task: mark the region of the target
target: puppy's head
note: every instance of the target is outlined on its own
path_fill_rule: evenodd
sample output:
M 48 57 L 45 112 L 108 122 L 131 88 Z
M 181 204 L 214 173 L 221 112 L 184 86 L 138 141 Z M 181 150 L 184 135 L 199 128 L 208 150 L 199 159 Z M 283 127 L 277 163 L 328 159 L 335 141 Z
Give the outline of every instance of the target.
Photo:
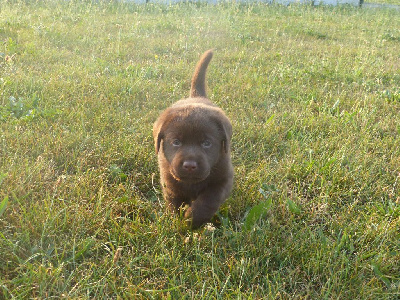
M 168 172 L 178 181 L 193 183 L 199 182 L 205 180 L 210 174 L 213 167 L 217 165 L 222 156 L 228 155 L 229 151 L 232 128 L 229 120 L 219 108 L 201 104 L 192 104 L 174 107 L 171 107 L 164 111 L 154 125 L 153 132 L 155 144 L 156 152 L 163 156 L 163 160 L 167 161 L 166 165 L 160 165 L 161 168 L 169 168 Z

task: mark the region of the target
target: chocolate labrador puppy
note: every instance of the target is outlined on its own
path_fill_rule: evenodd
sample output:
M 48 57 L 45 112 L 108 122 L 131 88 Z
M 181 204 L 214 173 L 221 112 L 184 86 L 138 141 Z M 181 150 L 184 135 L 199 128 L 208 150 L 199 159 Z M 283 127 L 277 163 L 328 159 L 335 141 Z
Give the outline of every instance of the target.
M 180 100 L 161 113 L 153 128 L 155 147 L 159 163 L 161 182 L 164 197 L 170 209 L 178 213 L 181 207 L 186 207 L 185 218 L 193 229 L 197 228 L 210 221 L 221 205 L 230 194 L 233 184 L 233 169 L 230 156 L 230 144 L 232 133 L 232 127 L 230 121 L 223 111 L 207 99 L 205 79 L 207 67 L 213 55 L 212 49 L 202 55 L 196 67 L 191 84 L 190 98 Z

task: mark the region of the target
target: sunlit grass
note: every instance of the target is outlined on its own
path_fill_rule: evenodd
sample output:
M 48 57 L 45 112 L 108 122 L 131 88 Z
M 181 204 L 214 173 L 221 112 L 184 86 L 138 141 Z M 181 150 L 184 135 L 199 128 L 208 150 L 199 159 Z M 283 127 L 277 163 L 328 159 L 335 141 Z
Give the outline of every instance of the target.
M 400 21 L 397 10 L 377 10 L 349 7 L 271 6 L 260 4 L 218 4 L 136 5 L 131 3 L 62 1 L 0 1 L 0 179 L 0 297 L 33 298 L 65 297 L 72 298 L 229 298 L 392 299 L 400 294 L 400 189 L 399 115 L 400 111 Z M 216 48 L 208 73 L 209 96 L 231 117 L 234 129 L 232 152 L 235 169 L 235 189 L 219 212 L 215 228 L 211 226 L 194 233 L 187 231 L 181 221 L 165 212 L 158 179 L 158 169 L 151 138 L 152 124 L 162 109 L 188 94 L 191 74 L 200 54 L 208 48 Z

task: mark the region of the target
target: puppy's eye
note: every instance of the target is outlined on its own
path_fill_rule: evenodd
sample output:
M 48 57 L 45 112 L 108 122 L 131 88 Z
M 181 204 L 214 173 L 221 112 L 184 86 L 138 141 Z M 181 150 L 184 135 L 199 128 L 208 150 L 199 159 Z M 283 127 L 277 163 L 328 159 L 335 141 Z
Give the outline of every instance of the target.
M 174 141 L 173 139 L 172 145 L 176 147 L 182 146 L 180 145 L 182 144 L 180 140 L 176 139 Z
M 212 144 L 209 140 L 206 140 L 202 142 L 202 147 L 205 148 L 209 148 L 213 145 Z

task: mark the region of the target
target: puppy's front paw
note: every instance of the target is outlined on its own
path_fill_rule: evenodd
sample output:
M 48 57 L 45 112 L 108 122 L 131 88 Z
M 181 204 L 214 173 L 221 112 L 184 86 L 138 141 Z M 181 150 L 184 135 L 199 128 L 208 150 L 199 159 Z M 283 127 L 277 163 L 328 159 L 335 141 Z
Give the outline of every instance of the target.
M 196 229 L 193 226 L 193 213 L 192 206 L 191 208 L 190 206 L 186 208 L 184 215 L 184 220 L 187 226 L 192 229 Z

